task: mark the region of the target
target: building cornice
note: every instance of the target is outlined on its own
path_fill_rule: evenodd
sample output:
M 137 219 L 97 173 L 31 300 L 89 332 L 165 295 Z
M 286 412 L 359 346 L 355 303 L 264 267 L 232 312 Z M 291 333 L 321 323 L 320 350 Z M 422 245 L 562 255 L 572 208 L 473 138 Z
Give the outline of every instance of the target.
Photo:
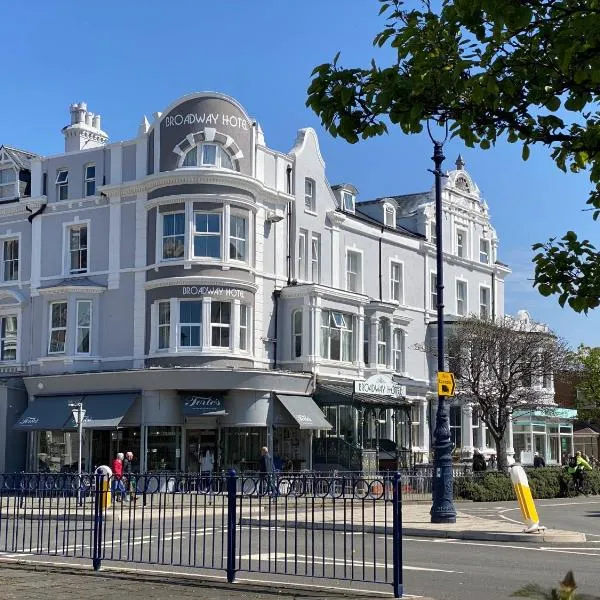
M 141 193 L 148 193 L 160 188 L 175 185 L 200 184 L 219 185 L 233 187 L 249 192 L 254 196 L 268 196 L 272 199 L 284 203 L 294 199 L 292 195 L 269 188 L 256 179 L 237 172 L 211 169 L 194 169 L 187 168 L 179 170 L 166 172 L 151 175 L 136 181 L 98 187 L 99 191 L 109 196 L 129 196 Z
M 76 293 L 95 294 L 99 294 L 106 291 L 107 287 L 94 285 L 95 286 L 81 286 L 70 284 L 64 285 L 58 284 L 50 287 L 39 288 L 38 291 L 40 295 L 60 293 Z
M 47 196 L 41 196 L 34 198 L 27 197 L 21 198 L 15 202 L 0 203 L 0 216 L 5 216 L 23 214 L 29 214 L 30 212 L 34 212 L 40 209 L 43 205 L 47 204 Z
M 302 298 L 308 296 L 312 296 L 332 300 L 345 302 L 356 305 L 368 306 L 371 301 L 370 297 L 366 295 L 335 288 L 331 288 L 318 284 L 302 284 L 294 286 L 289 286 L 282 289 L 282 297 L 287 298 Z

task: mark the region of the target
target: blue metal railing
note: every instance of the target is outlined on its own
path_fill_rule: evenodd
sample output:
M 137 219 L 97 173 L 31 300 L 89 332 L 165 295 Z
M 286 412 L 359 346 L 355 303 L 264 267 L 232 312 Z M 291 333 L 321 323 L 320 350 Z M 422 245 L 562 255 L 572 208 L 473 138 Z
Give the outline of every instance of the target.
M 392 586 L 397 598 L 402 594 L 401 507 L 406 481 L 404 474 L 384 474 L 366 477 L 356 474 L 285 473 L 281 474 L 237 474 L 233 471 L 212 476 L 197 474 L 143 474 L 109 478 L 104 475 L 50 474 L 0 474 L 0 555 L 48 555 L 88 559 L 97 571 L 105 561 L 174 565 L 182 567 L 223 570 L 231 583 L 239 571 L 267 573 L 289 576 L 361 581 Z

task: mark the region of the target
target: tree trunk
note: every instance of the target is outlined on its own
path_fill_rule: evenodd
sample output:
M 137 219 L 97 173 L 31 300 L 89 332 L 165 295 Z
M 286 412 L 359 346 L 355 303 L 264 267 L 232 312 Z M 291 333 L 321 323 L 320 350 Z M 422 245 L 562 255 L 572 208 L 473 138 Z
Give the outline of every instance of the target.
M 500 438 L 501 439 L 495 439 L 496 449 L 497 467 L 499 471 L 506 472 L 508 471 L 508 464 L 506 447 L 504 439 Z

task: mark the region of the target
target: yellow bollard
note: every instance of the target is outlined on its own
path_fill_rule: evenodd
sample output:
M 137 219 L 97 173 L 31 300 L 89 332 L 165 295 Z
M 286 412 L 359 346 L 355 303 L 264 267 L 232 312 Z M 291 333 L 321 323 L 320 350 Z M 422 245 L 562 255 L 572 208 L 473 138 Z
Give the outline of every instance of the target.
M 510 467 L 510 473 L 511 479 L 520 508 L 522 516 L 526 524 L 525 533 L 531 533 L 543 531 L 545 527 L 540 525 L 538 515 L 528 482 L 527 476 L 523 468 L 517 464 Z
M 98 467 L 95 471 L 96 475 L 102 475 L 100 493 L 100 508 L 104 511 L 111 506 L 112 497 L 111 490 L 111 484 L 112 470 L 106 464 Z

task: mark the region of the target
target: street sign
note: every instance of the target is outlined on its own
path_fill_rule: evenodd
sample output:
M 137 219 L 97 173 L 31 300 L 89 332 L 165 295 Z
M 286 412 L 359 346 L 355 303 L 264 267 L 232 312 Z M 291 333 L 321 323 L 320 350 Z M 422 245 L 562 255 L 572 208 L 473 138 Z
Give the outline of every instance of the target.
M 438 395 L 443 396 L 454 396 L 455 390 L 455 378 L 453 373 L 449 372 L 438 372 Z

